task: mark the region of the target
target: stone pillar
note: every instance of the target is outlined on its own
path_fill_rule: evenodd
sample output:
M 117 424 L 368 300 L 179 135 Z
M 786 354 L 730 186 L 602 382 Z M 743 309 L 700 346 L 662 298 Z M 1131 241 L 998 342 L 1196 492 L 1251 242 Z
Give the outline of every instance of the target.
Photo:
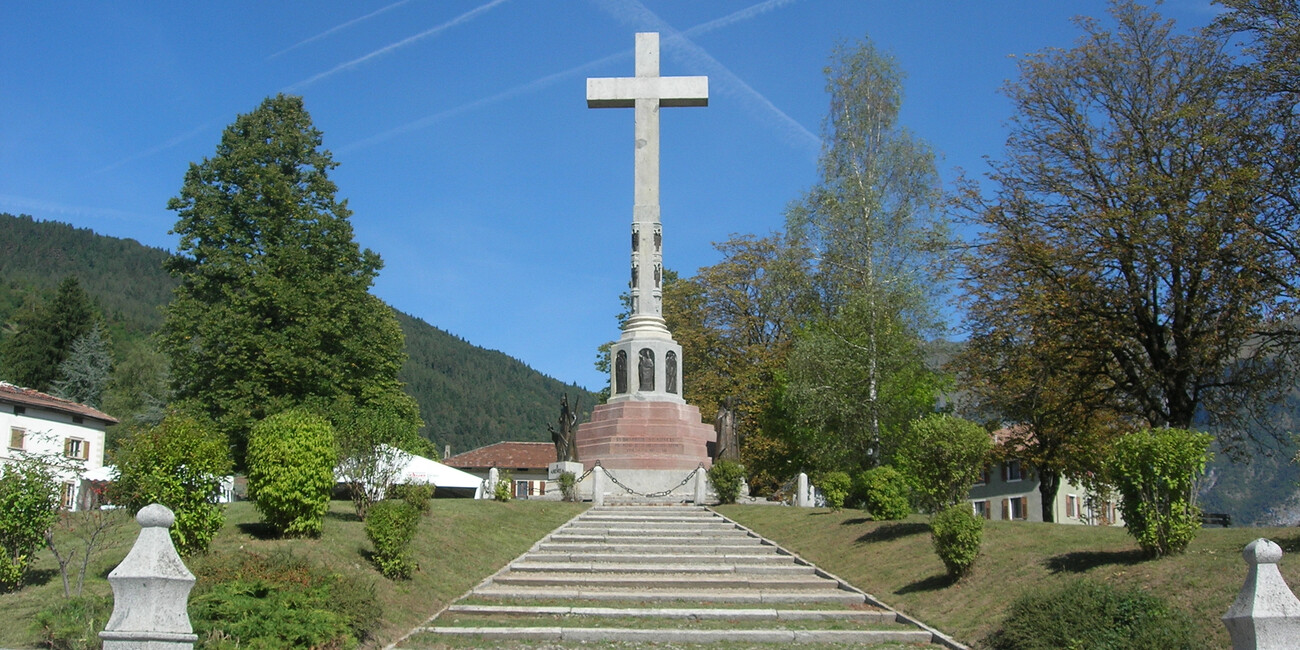
M 697 505 L 705 505 L 707 489 L 707 473 L 702 463 L 696 470 L 694 490 L 694 503 Z
M 495 467 L 489 468 L 488 476 L 486 480 L 487 484 L 483 497 L 485 499 L 494 499 L 495 495 L 496 485 L 499 480 L 499 470 Z
M 603 506 L 604 502 L 606 477 L 603 467 L 596 465 L 592 471 L 592 500 L 593 506 Z
M 176 552 L 168 531 L 175 519 L 174 512 L 159 504 L 151 504 L 140 510 L 136 519 L 142 528 L 134 545 L 124 560 L 107 577 L 114 595 L 114 609 L 104 631 L 99 634 L 105 650 L 158 650 L 191 649 L 196 641 L 187 613 L 187 599 L 196 580 Z
M 808 477 L 806 473 L 801 472 L 798 476 L 795 503 L 796 507 L 811 507 L 812 505 L 809 495 L 810 489 Z
M 1283 553 L 1280 546 L 1269 540 L 1261 538 L 1246 545 L 1242 553 L 1248 567 L 1247 577 L 1235 601 L 1222 619 L 1229 632 L 1234 650 L 1279 650 L 1295 647 L 1300 635 L 1300 602 L 1287 586 L 1277 567 Z

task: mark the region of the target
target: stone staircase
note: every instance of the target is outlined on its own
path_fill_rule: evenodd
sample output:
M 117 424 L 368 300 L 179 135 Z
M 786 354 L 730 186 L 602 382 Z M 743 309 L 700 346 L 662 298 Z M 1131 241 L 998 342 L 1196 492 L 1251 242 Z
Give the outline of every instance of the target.
M 615 642 L 785 644 L 936 644 L 957 649 L 965 646 L 904 615 L 737 524 L 704 507 L 678 506 L 596 506 L 569 521 L 396 646 L 421 648 L 477 641 L 488 647 L 507 642 L 541 642 L 549 644 L 611 643 Z

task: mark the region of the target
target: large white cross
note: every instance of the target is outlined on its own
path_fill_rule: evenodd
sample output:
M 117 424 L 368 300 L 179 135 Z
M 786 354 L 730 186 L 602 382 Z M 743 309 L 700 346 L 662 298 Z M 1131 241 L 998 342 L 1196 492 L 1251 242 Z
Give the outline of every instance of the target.
M 633 316 L 648 316 L 661 319 L 658 285 L 661 260 L 659 232 L 660 213 L 659 190 L 659 107 L 708 106 L 708 80 L 705 76 L 682 77 L 659 77 L 659 33 L 637 33 L 635 49 L 635 78 L 588 78 L 587 83 L 587 99 L 589 108 L 634 108 L 634 133 L 635 139 L 634 172 Z M 653 290 L 655 300 L 642 300 L 639 296 Z

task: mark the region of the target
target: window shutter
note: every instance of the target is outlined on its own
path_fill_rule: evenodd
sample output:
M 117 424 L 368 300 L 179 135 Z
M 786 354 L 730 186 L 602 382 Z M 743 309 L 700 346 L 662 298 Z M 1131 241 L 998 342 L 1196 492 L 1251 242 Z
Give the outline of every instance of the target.
M 1001 479 L 1005 484 L 1009 479 L 1009 463 L 1005 462 L 1000 464 L 1001 472 Z
M 1009 499 L 1002 499 L 1002 520 L 1011 520 L 1011 504 Z
M 65 439 L 64 449 L 64 453 L 65 457 L 71 455 L 72 443 L 72 439 Z
M 89 460 L 90 452 L 90 448 L 91 444 L 89 440 L 82 443 L 82 456 L 81 456 L 83 460 Z
M 1020 519 L 1027 519 L 1027 497 L 1019 497 L 1018 499 L 1020 507 Z

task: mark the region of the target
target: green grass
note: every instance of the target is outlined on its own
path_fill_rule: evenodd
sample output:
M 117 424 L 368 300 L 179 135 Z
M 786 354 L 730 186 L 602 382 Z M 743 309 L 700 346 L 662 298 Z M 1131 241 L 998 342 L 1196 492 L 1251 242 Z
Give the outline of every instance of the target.
M 1240 553 L 1246 543 L 1263 536 L 1280 544 L 1288 554 L 1280 564 L 1281 572 L 1293 589 L 1300 586 L 1300 558 L 1290 556 L 1300 551 L 1300 528 L 1203 528 L 1185 554 L 1156 560 L 1145 558 L 1124 529 L 1021 522 L 986 522 L 981 553 L 969 575 L 954 584 L 945 577 L 944 567 L 931 548 L 927 518 L 917 515 L 900 522 L 872 522 L 860 511 L 730 505 L 718 507 L 717 511 L 758 532 L 890 605 L 976 647 L 999 623 L 1013 599 L 1036 586 L 1055 584 L 1085 576 L 1098 581 L 1148 590 L 1187 612 L 1200 628 L 1204 646 L 1220 648 L 1231 645 L 1220 618 L 1232 603 L 1245 580 L 1247 568 Z
M 349 501 L 332 501 L 320 539 L 296 540 L 269 539 L 251 502 L 232 503 L 227 509 L 227 523 L 214 541 L 207 557 L 187 558 L 189 566 L 217 560 L 217 555 L 251 552 L 266 554 L 282 549 L 373 584 L 384 615 L 375 637 L 367 646 L 380 647 L 417 626 L 486 577 L 531 547 L 533 543 L 587 507 L 581 504 L 518 500 L 505 503 L 456 499 L 433 500 L 431 512 L 422 519 L 411 553 L 420 566 L 410 581 L 396 582 L 383 578 L 368 560 L 369 543 Z M 30 627 L 36 613 L 54 599 L 62 597 L 62 586 L 51 553 L 44 550 L 37 563 L 34 583 L 15 593 L 0 595 L 0 607 L 9 623 L 0 627 L 0 648 L 35 648 L 39 640 Z M 110 548 L 93 565 L 85 587 L 88 593 L 110 595 L 106 574 L 124 558 L 140 528 L 132 521 L 118 531 Z

